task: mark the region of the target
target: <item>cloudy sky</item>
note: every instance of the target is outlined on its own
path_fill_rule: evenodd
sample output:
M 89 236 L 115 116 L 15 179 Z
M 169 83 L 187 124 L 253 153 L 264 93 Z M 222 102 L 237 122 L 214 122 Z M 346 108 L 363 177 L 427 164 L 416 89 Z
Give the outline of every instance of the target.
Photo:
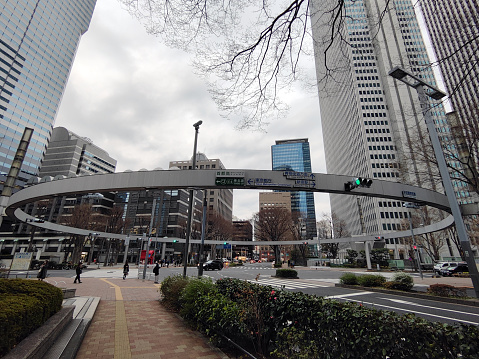
M 116 0 L 98 0 L 89 30 L 82 38 L 55 125 L 65 127 L 81 136 L 89 137 L 98 146 L 104 149 L 118 161 L 117 171 L 162 168 L 167 169 L 170 161 L 190 159 L 193 151 L 194 133 L 193 123 L 203 120 L 198 137 L 198 150 L 211 159 L 219 158 L 227 169 L 271 169 L 271 146 L 278 140 L 308 137 L 311 148 L 312 168 L 314 172 L 326 172 L 320 121 L 319 104 L 316 92 L 305 92 L 300 85 L 289 93 L 287 100 L 290 110 L 287 116 L 271 123 L 266 132 L 234 130 L 236 123 L 222 118 L 202 79 L 194 74 L 189 54 L 163 46 L 159 39 L 147 34 L 143 27 L 124 10 Z M 258 209 L 258 190 L 235 190 L 233 214 L 241 219 L 249 219 Z M 329 196 L 325 194 L 315 194 L 317 219 L 325 212 L 329 212 Z

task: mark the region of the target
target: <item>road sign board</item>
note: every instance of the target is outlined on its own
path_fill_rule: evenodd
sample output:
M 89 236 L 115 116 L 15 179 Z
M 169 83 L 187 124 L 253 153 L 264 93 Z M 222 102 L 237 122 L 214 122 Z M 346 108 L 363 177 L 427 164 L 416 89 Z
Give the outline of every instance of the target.
M 226 170 L 216 171 L 216 177 L 224 177 L 222 178 L 229 177 L 233 177 L 238 178 L 246 176 L 244 171 L 236 171 Z
M 215 181 L 215 185 L 220 186 L 230 186 L 228 185 L 235 186 L 244 186 L 245 183 L 244 178 L 229 178 L 231 177 L 224 178 L 220 177 L 216 177 Z
M 315 175 L 313 173 L 309 172 L 305 172 L 287 171 L 283 171 L 283 176 L 284 176 L 288 179 L 306 179 L 313 180 L 315 179 Z

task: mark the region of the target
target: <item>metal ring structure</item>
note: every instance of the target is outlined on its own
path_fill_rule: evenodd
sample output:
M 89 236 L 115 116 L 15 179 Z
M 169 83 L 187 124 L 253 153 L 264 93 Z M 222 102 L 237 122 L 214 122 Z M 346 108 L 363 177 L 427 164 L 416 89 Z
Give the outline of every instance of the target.
M 118 173 L 68 177 L 61 176 L 40 178 L 34 178 L 36 183 L 15 193 L 10 197 L 6 211 L 9 216 L 25 222 L 34 218 L 24 212 L 20 207 L 32 202 L 57 196 L 107 192 L 126 192 L 143 190 L 168 189 L 246 189 L 305 191 L 385 198 L 416 203 L 437 208 L 451 213 L 446 195 L 430 190 L 404 184 L 379 180 L 374 180 L 370 188 L 357 188 L 352 191 L 345 191 L 343 184 L 351 180 L 352 176 L 315 173 L 305 173 L 289 171 L 253 170 L 238 169 L 228 170 L 171 170 L 141 170 L 136 172 L 128 171 Z M 29 223 L 35 226 L 55 231 L 86 236 L 90 234 L 91 230 L 75 228 L 45 221 L 44 223 Z M 397 238 L 411 236 L 411 231 L 333 239 L 337 242 L 374 241 L 379 236 L 383 238 Z M 414 230 L 414 234 L 423 234 L 438 231 L 448 227 L 454 223 L 453 217 L 449 216 L 442 221 Z M 126 240 L 130 235 L 96 231 L 100 237 L 112 238 Z M 165 242 L 185 242 L 180 238 L 160 238 Z M 251 241 L 230 241 L 235 245 L 250 245 Z M 273 243 L 283 245 L 298 243 L 294 241 L 279 241 Z M 270 245 L 272 242 L 254 241 L 255 245 Z M 208 244 L 216 244 L 221 242 L 213 240 L 204 240 Z M 318 240 L 309 240 L 309 244 L 315 244 Z M 193 244 L 201 240 L 189 240 Z M 325 239 L 320 243 L 329 243 Z

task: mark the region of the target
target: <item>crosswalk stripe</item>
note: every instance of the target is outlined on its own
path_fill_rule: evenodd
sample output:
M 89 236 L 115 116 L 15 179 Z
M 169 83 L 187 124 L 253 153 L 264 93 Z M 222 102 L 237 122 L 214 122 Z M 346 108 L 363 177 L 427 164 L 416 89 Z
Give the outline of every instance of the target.
M 254 280 L 248 280 L 248 282 L 255 283 L 260 285 L 276 287 L 276 288 L 295 289 L 314 288 L 327 287 L 327 285 L 323 285 L 314 283 L 310 283 L 291 281 L 284 280 L 266 279 L 259 279 L 258 281 Z

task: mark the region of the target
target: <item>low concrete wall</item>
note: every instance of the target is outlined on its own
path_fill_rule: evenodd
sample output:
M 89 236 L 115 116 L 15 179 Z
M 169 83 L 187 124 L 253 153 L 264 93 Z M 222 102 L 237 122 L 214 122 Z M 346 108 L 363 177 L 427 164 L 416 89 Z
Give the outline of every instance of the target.
M 75 297 L 76 291 L 76 289 L 74 288 L 61 288 L 63 294 L 63 298 L 66 299 L 72 298 Z
M 3 358 L 6 359 L 41 359 L 59 335 L 71 321 L 73 317 L 74 306 L 64 306 L 61 310 L 48 319 L 43 325 L 23 340 Z

